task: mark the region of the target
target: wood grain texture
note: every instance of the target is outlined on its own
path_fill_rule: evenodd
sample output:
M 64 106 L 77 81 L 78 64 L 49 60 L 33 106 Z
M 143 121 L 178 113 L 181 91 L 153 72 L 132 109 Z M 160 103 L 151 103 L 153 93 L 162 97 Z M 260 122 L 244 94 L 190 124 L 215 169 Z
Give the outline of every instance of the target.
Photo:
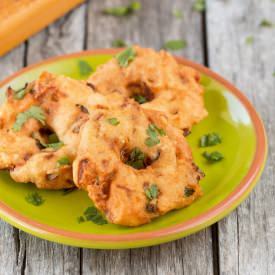
M 178 55 L 183 55 L 198 62 L 203 63 L 202 20 L 201 14 L 193 11 L 191 1 L 171 0 L 160 0 L 141 1 L 142 9 L 135 14 L 127 17 L 119 18 L 110 16 L 102 15 L 102 10 L 107 7 L 111 7 L 130 3 L 126 0 L 106 0 L 102 1 L 90 1 L 88 7 L 88 32 L 87 45 L 88 49 L 97 48 L 110 47 L 114 39 L 123 39 L 129 44 L 136 43 L 146 47 L 153 47 L 159 50 L 167 40 L 176 39 L 186 39 L 189 46 L 185 49 L 173 53 Z M 210 227 L 194 235 L 178 241 L 154 247 L 148 248 L 117 251 L 100 251 L 83 249 L 83 274 L 213 274 L 212 241 Z M 178 19 L 172 15 L 172 9 L 180 9 L 183 13 L 183 19 Z
M 24 251 L 20 250 L 19 231 L 6 223 L 0 219 L 0 274 L 11 275 L 18 273 L 20 274 L 21 269 L 23 265 L 22 258 L 22 254 Z M 21 45 L 15 49 L 10 53 L 0 58 L 0 80 L 1 80 L 13 73 L 22 68 L 24 63 L 24 53 L 25 45 Z
M 220 274 L 275 274 L 275 220 L 274 216 L 275 202 L 274 196 L 275 192 L 274 182 L 275 170 L 274 166 L 275 158 L 275 143 L 274 139 L 275 131 L 274 109 L 275 97 L 275 79 L 272 75 L 275 69 L 275 52 L 272 46 L 275 42 L 275 28 L 262 28 L 258 26 L 263 19 L 274 20 L 275 3 L 269 0 L 245 0 L 241 1 L 235 0 L 210 0 L 208 4 L 207 23 L 208 35 L 209 63 L 212 68 L 226 77 L 238 86 L 252 101 L 264 120 L 269 139 L 269 156 L 265 171 L 258 185 L 246 201 L 231 215 L 219 223 L 220 270 Z M 248 46 L 244 40 L 249 36 L 254 36 L 254 44 Z
M 25 61 L 28 65 L 42 60 L 48 57 L 76 51 L 80 51 L 83 49 L 85 33 L 85 5 L 83 5 L 78 8 L 53 24 L 42 32 L 30 39 L 29 38 Z M 35 275 L 40 274 L 73 274 L 80 274 L 81 250 L 78 248 L 69 247 L 42 240 L 20 231 L 19 237 L 20 251 L 24 251 L 21 255 L 21 260 L 24 264 L 22 270 L 23 274 L 31 274 Z

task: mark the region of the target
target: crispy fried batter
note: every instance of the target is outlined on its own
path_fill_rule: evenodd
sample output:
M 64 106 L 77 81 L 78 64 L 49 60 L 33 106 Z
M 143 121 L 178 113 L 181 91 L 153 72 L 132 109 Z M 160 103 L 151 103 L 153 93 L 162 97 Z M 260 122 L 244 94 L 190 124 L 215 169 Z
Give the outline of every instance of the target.
M 39 79 L 29 84 L 30 88 L 24 97 L 20 99 L 15 99 L 15 92 L 10 87 L 7 91 L 7 101 L 1 106 L 0 113 L 0 145 L 0 169 L 11 169 L 11 175 L 13 179 L 19 182 L 34 182 L 38 188 L 55 189 L 68 188 L 73 186 L 71 165 L 64 167 L 57 167 L 57 160 L 64 154 L 72 160 L 74 159 L 79 141 L 79 132 L 82 125 L 87 121 L 88 117 L 87 109 L 83 106 L 88 96 L 92 93 L 92 89 L 83 82 L 78 81 L 62 76 L 57 76 L 46 72 L 41 74 Z M 34 105 L 39 107 L 44 111 L 46 120 L 46 127 L 36 120 L 31 118 L 26 121 L 18 132 L 13 132 L 12 127 L 18 114 L 23 112 Z M 66 145 L 59 150 L 49 149 L 43 149 L 42 144 L 48 143 L 48 138 L 45 134 L 48 130 L 55 132 L 61 141 Z
M 169 53 L 162 51 L 158 53 L 151 49 L 142 48 L 135 46 L 136 55 L 133 61 L 126 67 L 120 67 L 115 57 L 107 63 L 99 67 L 95 73 L 91 75 L 88 82 L 94 86 L 97 91 L 106 95 L 113 92 L 117 92 L 127 97 L 133 97 L 137 95 L 141 95 L 146 99 L 147 103 L 142 104 L 142 107 L 164 112 L 175 127 L 183 129 L 190 129 L 193 124 L 197 123 L 207 115 L 207 111 L 204 107 L 203 94 L 203 89 L 199 83 L 200 77 L 199 73 L 190 67 L 179 65 L 173 57 Z
M 98 209 L 104 212 L 108 220 L 112 223 L 130 226 L 135 226 L 149 222 L 154 218 L 174 209 L 186 206 L 193 202 L 202 193 L 198 183 L 202 175 L 200 171 L 193 165 L 191 151 L 180 130 L 170 126 L 164 114 L 155 111 L 145 110 L 132 100 L 122 97 L 117 92 L 109 95 L 99 103 L 93 105 L 93 97 L 89 105 L 90 119 L 83 128 L 78 154 L 73 166 L 74 181 L 77 186 L 86 190 Z M 146 155 L 143 169 L 136 169 L 130 166 L 127 159 L 133 148 L 137 148 Z M 160 143 L 150 147 L 145 144 L 148 134 L 147 130 L 150 124 L 154 124 L 167 134 L 158 136 Z M 158 191 L 158 196 L 150 201 L 144 191 L 153 185 L 157 185 Z M 108 119 L 115 118 L 120 123 L 113 125 Z M 186 195 L 185 188 L 192 191 Z

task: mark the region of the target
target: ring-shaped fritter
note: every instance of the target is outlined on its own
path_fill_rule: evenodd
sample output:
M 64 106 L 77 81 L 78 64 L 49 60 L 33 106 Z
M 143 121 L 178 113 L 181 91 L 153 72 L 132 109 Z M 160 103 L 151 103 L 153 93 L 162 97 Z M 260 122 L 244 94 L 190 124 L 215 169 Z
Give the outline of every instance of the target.
M 200 84 L 200 74 L 192 68 L 181 65 L 176 61 L 172 55 L 164 51 L 157 52 L 152 49 L 135 46 L 131 48 L 136 53 L 127 66 L 121 66 L 115 57 L 105 64 L 101 65 L 88 79 L 88 83 L 94 86 L 97 91 L 105 95 L 114 92 L 118 92 L 124 96 L 132 98 L 139 102 L 143 108 L 164 112 L 169 120 L 174 126 L 184 130 L 184 133 L 188 133 L 193 124 L 197 123 L 207 116 L 207 112 L 204 106 L 203 94 L 204 90 Z
M 90 119 L 83 127 L 77 157 L 73 164 L 74 181 L 77 186 L 86 190 L 97 208 L 103 212 L 111 223 L 131 226 L 135 226 L 149 222 L 154 218 L 174 209 L 185 207 L 194 201 L 201 193 L 201 189 L 198 183 L 203 174 L 193 163 L 191 151 L 180 130 L 175 128 L 169 124 L 166 116 L 159 112 L 142 109 L 140 105 L 128 98 L 122 97 L 119 93 L 114 93 L 95 101 L 93 96 L 88 104 Z

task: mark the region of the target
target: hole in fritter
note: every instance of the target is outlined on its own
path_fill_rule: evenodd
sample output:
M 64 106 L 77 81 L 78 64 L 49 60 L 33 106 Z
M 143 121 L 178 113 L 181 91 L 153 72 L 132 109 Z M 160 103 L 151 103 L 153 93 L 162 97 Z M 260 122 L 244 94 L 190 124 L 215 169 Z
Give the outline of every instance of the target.
M 132 98 L 140 104 L 141 104 L 152 101 L 154 99 L 154 95 L 150 88 L 148 87 L 146 83 L 142 82 L 140 83 L 132 83 L 127 86 L 127 87 L 130 92 L 130 97 Z

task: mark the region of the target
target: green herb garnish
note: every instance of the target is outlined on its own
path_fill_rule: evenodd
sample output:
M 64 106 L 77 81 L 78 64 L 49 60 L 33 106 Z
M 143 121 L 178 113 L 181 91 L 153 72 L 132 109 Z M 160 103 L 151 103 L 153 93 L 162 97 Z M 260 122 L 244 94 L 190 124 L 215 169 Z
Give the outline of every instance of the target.
M 166 134 L 164 130 L 160 128 L 159 128 L 154 124 L 149 124 L 148 128 L 147 128 L 146 132 L 149 137 L 145 140 L 145 144 L 149 147 L 155 146 L 156 145 L 160 143 L 158 136 L 165 136 Z
M 141 3 L 137 1 L 133 1 L 132 3 L 126 6 L 119 6 L 115 7 L 107 8 L 103 10 L 103 14 L 108 15 L 116 16 L 119 17 L 126 16 L 132 14 L 137 11 L 140 10 L 141 6 Z
M 189 197 L 193 195 L 195 191 L 193 188 L 187 186 L 187 187 L 184 188 L 184 195 L 185 197 Z
M 211 134 L 203 135 L 200 139 L 200 147 L 204 147 L 213 146 L 221 143 L 222 140 L 221 139 L 220 135 L 216 133 L 209 133 Z
M 172 11 L 172 15 L 176 18 L 180 19 L 183 18 L 183 14 L 181 10 L 177 9 L 173 9 Z
M 201 12 L 205 11 L 206 7 L 206 5 L 205 0 L 196 0 L 193 6 L 194 10 L 200 12 Z
M 24 98 L 24 97 L 28 91 L 27 87 L 28 85 L 28 83 L 26 83 L 25 86 L 17 90 L 14 90 L 14 99 L 19 100 L 23 98 Z
M 150 187 L 144 188 L 144 190 L 146 197 L 150 200 L 156 199 L 157 198 L 159 193 L 158 186 L 156 184 L 152 184 Z
M 25 198 L 27 202 L 35 206 L 39 206 L 44 203 L 44 200 L 38 192 L 31 192 L 33 193 L 29 193 Z
M 121 39 L 117 39 L 112 42 L 112 47 L 125 47 L 128 45 Z
M 71 164 L 70 159 L 66 156 L 64 156 L 59 159 L 57 161 L 58 166 L 61 167 L 59 166 L 70 165 Z
M 131 166 L 136 169 L 143 169 L 147 166 L 145 164 L 146 154 L 139 149 L 141 148 L 136 147 L 134 148 L 133 148 L 130 154 L 129 158 L 126 163 L 127 165 Z
M 164 44 L 162 48 L 168 50 L 179 50 L 185 48 L 186 48 L 187 44 L 188 43 L 184 40 L 171 40 L 169 41 L 168 41 Z
M 90 64 L 83 60 L 79 60 L 78 64 L 79 70 L 80 75 L 83 76 L 88 76 L 93 72 L 93 68 L 90 65 Z
M 121 67 L 127 67 L 129 63 L 133 60 L 136 55 L 136 53 L 133 47 L 128 47 L 128 48 L 121 52 L 115 56 L 118 62 Z
M 275 76 L 275 70 L 272 75 L 274 78 Z
M 135 95 L 133 95 L 133 99 L 140 104 L 146 103 L 148 100 L 146 99 L 147 98 L 141 95 L 137 94 Z
M 45 116 L 44 112 L 40 107 L 36 106 L 32 106 L 26 111 L 18 114 L 16 118 L 16 120 L 12 128 L 13 131 L 19 131 L 24 123 L 30 118 L 33 118 L 37 120 L 43 125 L 45 125 Z
M 57 150 L 61 148 L 64 144 L 63 142 L 49 143 L 47 144 L 39 140 L 40 144 L 45 148 L 51 148 L 56 151 Z
M 85 210 L 84 214 L 86 221 L 91 221 L 96 224 L 98 225 L 102 225 L 107 224 L 107 222 L 105 218 L 102 215 L 99 210 L 95 207 L 89 207 Z
M 73 188 L 63 189 L 62 195 L 64 196 L 69 194 L 78 189 L 75 187 L 71 187 Z
M 273 27 L 273 23 L 271 21 L 264 19 L 260 22 L 259 26 L 262 27 L 270 28 Z
M 224 158 L 222 154 L 220 153 L 221 152 L 215 151 L 210 153 L 208 152 L 204 152 L 203 154 L 204 158 L 208 160 L 210 162 L 216 162 L 220 161 Z
M 254 37 L 252 36 L 250 36 L 246 38 L 245 42 L 247 45 L 251 45 L 254 44 Z
M 115 126 L 117 126 L 120 122 L 117 118 L 113 117 L 108 119 L 107 118 L 107 122 L 112 125 Z

